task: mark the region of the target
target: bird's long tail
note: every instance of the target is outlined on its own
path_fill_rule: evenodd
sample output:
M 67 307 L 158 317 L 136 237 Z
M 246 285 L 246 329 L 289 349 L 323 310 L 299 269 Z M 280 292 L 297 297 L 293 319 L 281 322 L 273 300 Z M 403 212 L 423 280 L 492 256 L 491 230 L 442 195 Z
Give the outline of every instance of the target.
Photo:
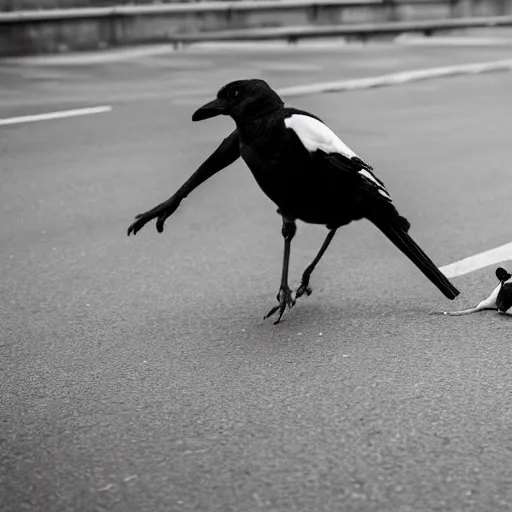
M 387 238 L 411 260 L 421 271 L 448 299 L 452 300 L 456 298 L 460 293 L 425 253 L 408 234 L 409 224 L 406 219 L 397 215 L 396 217 L 383 219 L 379 218 L 369 218 L 369 220 L 381 230 Z

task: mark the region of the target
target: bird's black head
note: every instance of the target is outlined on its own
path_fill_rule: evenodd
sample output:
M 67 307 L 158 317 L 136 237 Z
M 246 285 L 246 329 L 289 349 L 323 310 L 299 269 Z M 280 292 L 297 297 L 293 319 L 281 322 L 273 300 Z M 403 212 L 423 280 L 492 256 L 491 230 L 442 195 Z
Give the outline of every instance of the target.
M 231 82 L 220 89 L 216 99 L 206 104 L 197 110 L 192 117 L 192 121 L 198 121 L 220 115 L 229 115 L 236 121 L 249 120 L 269 113 L 283 105 L 282 101 L 278 94 L 264 81 L 259 79 L 249 79 L 247 80 L 239 80 Z
M 500 282 L 504 282 L 509 280 L 512 276 L 510 273 L 509 273 L 504 269 L 500 267 L 496 269 L 496 276 Z

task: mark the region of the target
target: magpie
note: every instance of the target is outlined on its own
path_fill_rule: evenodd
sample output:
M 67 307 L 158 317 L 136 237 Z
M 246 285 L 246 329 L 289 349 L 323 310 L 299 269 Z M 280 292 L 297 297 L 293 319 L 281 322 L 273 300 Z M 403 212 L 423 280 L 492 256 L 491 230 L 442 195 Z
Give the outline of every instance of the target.
M 276 325 L 281 319 L 287 306 L 291 308 L 299 296 L 312 294 L 309 284 L 312 273 L 340 227 L 365 218 L 375 225 L 396 247 L 402 251 L 447 298 L 453 300 L 459 292 L 408 234 L 410 222 L 399 214 L 384 183 L 374 174 L 372 166 L 345 145 L 319 117 L 303 110 L 285 106 L 281 98 L 264 80 L 256 79 L 231 81 L 219 90 L 216 98 L 199 108 L 192 116 L 192 121 L 200 121 L 220 115 L 229 115 L 237 127 L 171 198 L 137 217 L 135 221 L 128 229 L 128 235 L 137 233 L 146 223 L 155 218 L 157 231 L 162 233 L 166 219 L 178 208 L 181 201 L 195 188 L 241 156 L 249 168 L 261 189 L 278 207 L 277 212 L 282 216 L 282 235 L 284 239 L 284 250 L 280 288 L 277 297 L 278 304 L 269 311 L 265 319 L 279 311 Z M 291 243 L 296 233 L 296 220 L 325 226 L 329 231 L 317 255 L 302 275 L 301 283 L 294 296 L 288 284 L 288 273 Z

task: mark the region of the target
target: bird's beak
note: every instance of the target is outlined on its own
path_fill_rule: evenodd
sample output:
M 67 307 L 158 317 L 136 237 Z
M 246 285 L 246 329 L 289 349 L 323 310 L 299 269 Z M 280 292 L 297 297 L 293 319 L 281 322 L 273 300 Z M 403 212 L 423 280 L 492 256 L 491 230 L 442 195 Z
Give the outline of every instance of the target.
M 199 121 L 227 113 L 227 105 L 225 101 L 217 98 L 204 105 L 194 112 L 192 117 L 192 121 Z

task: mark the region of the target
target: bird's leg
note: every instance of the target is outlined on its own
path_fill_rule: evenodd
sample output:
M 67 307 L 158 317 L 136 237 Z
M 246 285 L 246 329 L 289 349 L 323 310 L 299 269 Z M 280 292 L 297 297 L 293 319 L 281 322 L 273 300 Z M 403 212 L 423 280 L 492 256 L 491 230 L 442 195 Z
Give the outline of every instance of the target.
M 296 224 L 294 219 L 285 215 L 278 211 L 283 217 L 282 233 L 284 240 L 284 251 L 282 271 L 281 282 L 280 288 L 277 297 L 279 304 L 270 310 L 268 314 L 264 317 L 265 319 L 271 316 L 279 310 L 279 317 L 274 324 L 279 323 L 287 306 L 290 308 L 294 306 L 295 302 L 290 288 L 288 284 L 288 277 L 291 242 L 296 232 Z
M 309 281 L 312 274 L 316 266 L 324 254 L 335 235 L 337 228 L 334 228 L 329 231 L 318 253 L 310 265 L 306 269 L 302 275 L 301 284 L 297 290 L 296 294 L 296 298 L 301 297 L 304 293 L 309 296 L 313 292 L 309 286 Z

